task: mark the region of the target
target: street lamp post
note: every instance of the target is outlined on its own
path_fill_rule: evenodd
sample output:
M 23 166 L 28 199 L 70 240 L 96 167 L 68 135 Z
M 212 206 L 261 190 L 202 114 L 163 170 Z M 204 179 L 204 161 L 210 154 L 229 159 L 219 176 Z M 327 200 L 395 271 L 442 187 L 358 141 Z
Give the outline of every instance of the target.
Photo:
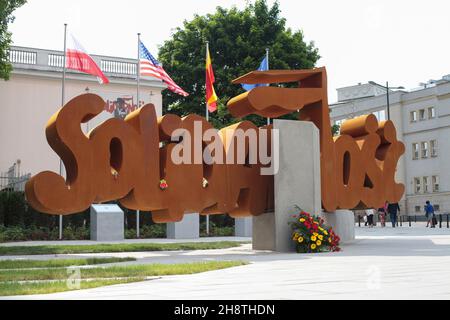
M 369 81 L 369 83 L 373 85 L 377 85 L 385 88 L 386 89 L 386 93 L 387 111 L 387 120 L 390 120 L 390 101 L 389 92 L 391 89 L 395 90 L 400 89 L 398 90 L 405 89 L 403 86 L 395 87 L 389 87 L 389 85 L 388 81 L 386 81 L 386 85 L 384 86 L 377 83 L 373 81 Z
M 387 107 L 387 119 L 390 120 L 390 109 L 389 92 L 389 84 L 387 80 L 386 83 L 386 91 Z

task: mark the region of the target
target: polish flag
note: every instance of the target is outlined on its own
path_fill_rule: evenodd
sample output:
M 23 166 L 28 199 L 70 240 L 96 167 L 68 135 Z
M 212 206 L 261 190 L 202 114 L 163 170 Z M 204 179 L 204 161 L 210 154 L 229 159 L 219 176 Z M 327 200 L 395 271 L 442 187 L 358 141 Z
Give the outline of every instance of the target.
M 74 36 L 71 33 L 67 44 L 66 53 L 66 68 L 75 70 L 79 71 L 96 76 L 98 80 L 101 84 L 105 84 L 110 83 L 108 79 L 101 70 L 92 58 Z

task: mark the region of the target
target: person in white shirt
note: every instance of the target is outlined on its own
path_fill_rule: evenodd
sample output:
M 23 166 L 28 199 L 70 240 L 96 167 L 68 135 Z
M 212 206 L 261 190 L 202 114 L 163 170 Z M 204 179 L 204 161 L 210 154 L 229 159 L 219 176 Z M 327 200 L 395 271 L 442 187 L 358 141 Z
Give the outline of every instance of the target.
M 369 227 L 370 228 L 374 227 L 373 226 L 373 219 L 375 212 L 375 210 L 373 209 L 366 209 L 365 212 L 366 214 Z

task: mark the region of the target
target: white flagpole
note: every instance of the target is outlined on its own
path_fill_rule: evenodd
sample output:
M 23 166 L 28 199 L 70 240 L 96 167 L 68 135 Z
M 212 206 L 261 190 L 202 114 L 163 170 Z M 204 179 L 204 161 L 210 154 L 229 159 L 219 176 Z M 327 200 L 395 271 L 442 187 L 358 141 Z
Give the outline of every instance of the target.
M 209 121 L 209 114 L 208 105 L 208 101 L 206 101 L 206 120 Z M 208 56 L 209 50 L 209 41 L 206 41 L 206 61 Z
M 269 70 L 269 48 L 266 48 L 266 52 L 267 66 Z M 269 117 L 267 119 L 267 125 L 270 125 L 271 121 Z
M 140 106 L 140 101 L 139 103 L 140 97 L 140 36 L 141 34 L 139 33 L 137 34 L 138 38 L 138 42 L 137 61 L 137 108 L 141 107 Z
M 137 61 L 137 108 L 141 107 L 140 106 L 140 37 L 140 33 L 137 34 L 138 38 L 138 42 Z M 136 210 L 136 237 L 139 238 L 140 236 L 140 210 Z
M 65 100 L 65 88 L 66 68 L 66 64 L 67 38 L 67 23 L 65 23 L 64 26 L 64 43 L 63 64 L 63 69 L 62 86 L 61 103 L 61 107 L 64 106 Z M 59 240 L 62 240 L 63 236 L 63 216 L 59 214 Z M 62 159 L 60 158 L 59 174 L 62 176 Z
M 209 215 L 206 215 L 206 234 L 209 235 Z M 208 105 L 208 101 L 206 101 L 206 121 L 210 122 L 209 121 L 209 114 Z M 207 61 L 209 50 L 209 41 L 206 41 L 206 61 Z

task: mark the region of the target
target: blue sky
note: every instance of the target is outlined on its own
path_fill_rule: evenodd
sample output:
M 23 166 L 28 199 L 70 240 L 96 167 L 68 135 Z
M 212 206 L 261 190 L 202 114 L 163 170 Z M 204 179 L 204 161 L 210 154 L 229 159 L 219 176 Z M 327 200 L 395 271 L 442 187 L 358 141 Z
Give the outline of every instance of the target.
M 330 103 L 336 100 L 335 88 L 370 81 L 382 83 L 388 80 L 392 85 L 413 88 L 430 79 L 435 79 L 450 73 L 450 46 L 449 42 L 450 24 L 450 2 L 441 0 L 420 1 L 416 0 L 337 0 L 280 0 L 282 15 L 287 19 L 288 26 L 295 30 L 302 29 L 307 40 L 314 40 L 322 57 L 317 66 L 327 66 L 328 72 Z M 62 50 L 63 24 L 67 21 L 70 29 L 90 53 L 134 58 L 136 54 L 136 33 L 141 32 L 143 41 L 152 53 L 157 54 L 157 46 L 170 37 L 172 31 L 186 19 L 191 19 L 195 13 L 202 14 L 213 12 L 216 6 L 230 7 L 234 5 L 241 8 L 245 6 L 246 0 L 179 0 L 153 1 L 133 0 L 121 1 L 83 0 L 28 0 L 27 4 L 16 11 L 16 21 L 10 27 L 15 45 Z

